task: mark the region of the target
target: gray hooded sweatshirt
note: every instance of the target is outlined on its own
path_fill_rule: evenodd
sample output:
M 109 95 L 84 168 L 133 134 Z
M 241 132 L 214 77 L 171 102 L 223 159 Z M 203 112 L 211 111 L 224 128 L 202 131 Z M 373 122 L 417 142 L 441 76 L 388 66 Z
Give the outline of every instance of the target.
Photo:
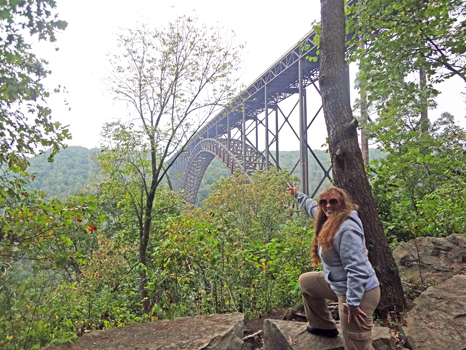
M 368 259 L 363 228 L 362 223 L 356 211 L 352 211 L 348 219 L 340 226 L 335 235 L 333 244 L 334 248 L 324 253 L 319 245 L 318 251 L 322 261 L 322 268 L 325 279 L 332 289 L 338 295 L 346 295 L 346 301 L 349 308 L 355 308 L 359 307 L 364 293 L 379 286 L 379 283 L 374 270 Z M 296 191 L 295 196 L 299 203 L 310 217 L 314 219 L 317 212 L 317 202 L 304 194 Z

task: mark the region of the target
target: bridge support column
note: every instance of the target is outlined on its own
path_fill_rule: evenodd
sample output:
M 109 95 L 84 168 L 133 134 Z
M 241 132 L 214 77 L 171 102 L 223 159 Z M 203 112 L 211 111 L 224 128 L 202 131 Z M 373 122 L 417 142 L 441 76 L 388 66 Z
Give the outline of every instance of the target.
M 245 170 L 247 169 L 246 164 L 246 128 L 245 124 L 246 122 L 246 118 L 245 105 L 243 104 L 242 124 L 242 141 L 243 165 L 244 173 L 245 175 L 247 171 Z
M 275 113 L 276 131 L 275 135 L 276 143 L 276 166 L 277 170 L 280 170 L 279 159 L 279 121 L 278 108 L 275 108 Z
M 259 147 L 258 142 L 258 120 L 256 115 L 255 126 L 255 146 L 258 151 L 258 145 Z
M 228 114 L 227 117 L 227 149 L 230 150 L 231 150 L 231 135 L 230 118 L 230 114 Z M 233 162 L 230 162 L 232 163 L 227 165 L 230 167 L 231 173 L 233 173 Z
M 306 111 L 307 109 L 305 95 L 305 90 L 303 86 L 303 74 L 302 63 L 301 58 L 298 63 L 299 77 L 299 121 L 300 143 L 300 161 L 301 183 L 301 191 L 309 196 L 308 166 L 307 136 L 307 122 Z
M 268 85 L 264 86 L 264 94 L 265 114 L 265 151 L 266 165 L 266 169 L 268 170 L 270 162 L 269 161 L 269 134 L 268 115 L 269 115 L 268 108 L 267 86 Z

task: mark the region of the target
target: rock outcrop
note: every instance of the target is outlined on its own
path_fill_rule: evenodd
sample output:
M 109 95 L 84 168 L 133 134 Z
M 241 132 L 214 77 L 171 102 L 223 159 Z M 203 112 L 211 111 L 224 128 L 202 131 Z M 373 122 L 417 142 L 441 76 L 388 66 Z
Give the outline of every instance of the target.
M 76 343 L 54 347 L 50 346 L 42 350 L 95 350 L 137 349 L 142 350 L 152 349 L 163 350 L 241 350 L 243 343 L 243 321 L 244 315 L 240 313 L 232 314 L 216 314 L 207 316 L 185 317 L 129 326 L 102 331 L 97 331 L 84 335 Z
M 263 326 L 264 334 L 264 350 L 344 350 L 343 340 L 340 335 L 335 338 L 328 338 L 312 335 L 306 331 L 307 323 L 286 321 L 270 319 L 266 319 Z M 372 336 L 374 350 L 386 350 L 393 349 L 390 344 L 390 332 L 389 328 L 381 327 L 373 327 Z M 341 331 L 340 326 L 338 325 L 339 331 Z
M 443 282 L 456 275 L 462 274 L 466 274 L 466 235 L 455 234 L 445 238 L 427 237 L 420 237 L 408 242 L 402 244 L 394 250 L 393 255 L 401 276 L 402 280 L 417 283 L 421 282 L 420 272 L 424 283 L 431 283 L 435 284 Z
M 409 311 L 406 318 L 406 325 L 403 329 L 412 350 L 431 350 L 435 349 L 462 350 L 466 350 L 466 275 L 457 275 L 443 283 L 429 288 L 416 299 L 414 308 Z

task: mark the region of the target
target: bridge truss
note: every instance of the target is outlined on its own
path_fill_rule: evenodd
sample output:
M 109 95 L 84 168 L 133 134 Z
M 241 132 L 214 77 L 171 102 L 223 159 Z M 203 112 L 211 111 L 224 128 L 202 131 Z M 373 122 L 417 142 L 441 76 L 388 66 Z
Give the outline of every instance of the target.
M 315 32 L 311 31 L 301 39 L 300 43 L 290 49 L 256 80 L 226 108 L 205 124 L 193 138 L 185 151 L 177 157 L 169 172 L 175 188 L 182 189 L 188 202 L 194 204 L 202 178 L 208 166 L 215 156 L 219 158 L 232 175 L 237 171 L 250 176 L 253 172 L 268 169 L 271 165 L 280 170 L 280 144 L 290 142 L 289 135 L 299 142 L 300 158 L 290 171 L 298 170 L 301 180 L 301 191 L 312 196 L 316 195 L 324 183 L 331 180 L 331 166 L 321 161 L 308 144 L 308 132 L 322 111 L 321 103 L 314 107 L 314 113 L 308 118 L 307 94 L 310 88 L 313 93 L 321 94 L 317 86 L 319 71 L 319 60 L 310 60 L 309 57 L 317 57 L 317 46 L 314 42 Z M 309 183 L 309 157 L 318 164 L 320 171 L 318 185 L 310 190 Z M 292 102 L 287 104 L 290 110 L 285 112 L 281 106 L 283 101 L 288 100 Z M 282 136 L 284 128 L 288 128 L 286 139 Z M 317 174 L 312 174 L 314 180 Z

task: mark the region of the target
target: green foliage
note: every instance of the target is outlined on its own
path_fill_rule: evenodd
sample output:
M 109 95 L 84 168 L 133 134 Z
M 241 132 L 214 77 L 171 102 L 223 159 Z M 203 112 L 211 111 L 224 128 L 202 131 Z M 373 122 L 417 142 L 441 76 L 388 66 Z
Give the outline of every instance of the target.
M 151 156 L 152 150 L 149 142 L 144 142 L 145 132 L 143 128 L 139 128 L 133 124 L 123 124 L 119 122 L 105 124 L 103 135 L 107 140 L 107 146 L 102 148 L 97 158 L 100 168 L 100 177 L 99 190 L 103 203 L 112 204 L 114 215 L 101 212 L 108 218 L 112 216 L 121 223 L 122 230 L 127 238 L 132 240 L 139 235 L 142 230 L 148 215 L 146 211 L 149 193 L 154 186 L 157 190 L 157 194 L 152 197 L 150 223 L 154 225 L 167 215 L 176 215 L 182 207 L 181 200 L 165 188 L 153 178 L 153 170 L 160 165 L 153 162 Z
M 14 178 L 4 175 L 0 176 L 0 197 L 10 196 L 14 193 L 21 192 L 28 179 L 25 171 L 29 163 L 27 156 L 33 155 L 46 148 L 51 148 L 50 159 L 57 153 L 65 140 L 70 138 L 68 130 L 60 124 L 51 120 L 51 111 L 46 105 L 45 101 L 49 93 L 42 84 L 42 80 L 51 72 L 46 69 L 46 62 L 36 57 L 31 48 L 28 39 L 55 41 L 55 32 L 66 28 L 66 22 L 58 20 L 55 13 L 56 3 L 52 0 L 33 0 L 29 1 L 0 1 L 0 138 L 1 142 L 0 161 L 0 167 L 15 174 Z
M 439 93 L 434 84 L 441 82 L 453 76 L 457 76 L 466 81 L 465 55 L 466 49 L 465 15 L 466 5 L 465 0 L 430 0 L 426 1 L 408 0 L 396 1 L 382 0 L 357 2 L 348 9 L 347 31 L 354 34 L 349 42 L 349 53 L 350 61 L 358 61 L 360 69 L 359 88 L 365 95 L 365 100 L 361 101 L 361 105 L 373 110 L 382 118 L 395 116 L 399 118 L 412 119 L 417 118 L 423 110 L 435 106 L 435 98 Z M 420 75 L 421 68 L 424 73 Z
M 14 262 L 26 256 L 31 260 L 46 263 L 52 267 L 63 267 L 69 261 L 79 257 L 79 251 L 73 244 L 76 231 L 86 232 L 85 226 L 91 220 L 92 212 L 96 205 L 92 198 L 83 198 L 79 204 L 67 205 L 58 200 L 44 201 L 40 198 L 34 198 L 17 201 L 12 207 L 5 207 L 0 219 L 0 253 L 3 263 L 3 272 L 7 271 Z
M 466 155 L 464 150 L 466 145 L 466 132 L 454 124 L 453 116 L 445 112 L 437 122 L 428 125 L 426 132 L 422 121 L 410 125 L 401 120 L 391 119 L 369 125 L 372 134 L 381 145 L 382 150 L 388 153 L 386 157 L 369 165 L 368 172 L 372 180 L 372 187 L 383 223 L 390 241 L 395 245 L 399 242 L 411 239 L 417 236 L 447 236 L 453 233 L 463 233 L 462 222 L 466 214 L 465 190 L 466 178 L 465 174 Z
M 92 184 L 92 180 L 96 175 L 99 167 L 97 163 L 94 159 L 99 152 L 97 148 L 92 149 L 76 146 L 72 146 L 61 150 L 54 158 L 54 162 L 48 162 L 47 158 L 50 154 L 50 150 L 41 155 L 31 158 L 28 173 L 33 174 L 34 180 L 25 187 L 28 189 L 40 190 L 50 197 L 57 197 L 64 200 L 71 195 L 84 189 Z
M 466 75 L 464 55 L 466 51 L 464 27 L 466 23 L 464 16 L 466 8 L 465 0 L 430 0 L 421 2 L 416 0 L 404 0 L 395 2 L 387 0 L 357 2 L 351 7 L 347 9 L 347 15 L 351 14 L 347 22 L 347 31 L 353 33 L 353 39 L 350 43 L 352 60 L 361 60 L 361 66 L 368 85 L 386 84 L 398 70 L 402 75 L 418 71 L 421 66 L 433 82 L 439 82 L 452 76 L 456 75 L 466 81 Z M 360 48 L 360 41 L 365 42 L 367 46 L 365 50 Z
M 204 203 L 203 209 L 197 209 L 180 217 L 172 218 L 162 229 L 166 233 L 151 255 L 151 259 L 157 268 L 149 285 L 153 295 L 159 296 L 153 305 L 154 315 L 159 318 L 204 313 L 241 311 L 249 317 L 257 316 L 274 308 L 296 305 L 300 299 L 297 279 L 302 272 L 310 269 L 309 249 L 310 245 L 309 220 L 305 217 L 295 217 L 293 208 L 294 198 L 285 193 L 286 183 L 293 180 L 286 171 L 278 172 L 272 169 L 266 172 L 254 175 L 254 183 L 248 184 L 243 176 L 238 174 L 235 179 L 227 178 L 215 185 L 215 190 Z
M 136 287 L 133 282 L 135 275 L 131 275 L 132 270 L 124 257 L 135 253 L 136 247 L 130 248 L 97 233 L 93 238 L 95 242 L 93 249 L 79 241 L 72 242 L 81 246 L 81 254 L 87 253 L 86 258 L 79 261 L 80 273 L 73 278 L 67 278 L 62 269 L 37 273 L 32 277 L 30 273 L 30 266 L 25 268 L 21 274 L 22 265 L 17 264 L 0 279 L 1 298 L 0 319 L 10 321 L 0 323 L 0 341 L 5 349 L 37 349 L 49 343 L 58 344 L 75 341 L 77 337 L 91 330 L 115 327 L 141 321 L 139 316 L 140 304 Z
M 278 172 L 272 167 L 270 170 L 253 174 L 253 183 L 246 185 L 248 181 L 244 175 L 236 174 L 235 179 L 231 178 L 224 179 L 217 185 L 219 189 L 215 190 L 204 203 L 209 208 L 215 211 L 216 217 L 235 226 L 235 228 L 239 230 L 249 237 L 260 240 L 260 242 L 267 243 L 279 232 L 279 226 L 291 215 L 290 208 L 294 198 L 288 195 L 285 190 L 288 182 L 297 181 L 292 179 L 286 170 Z
M 92 198 L 82 198 L 76 203 L 66 204 L 58 200 L 45 201 L 39 196 L 33 194 L 23 199 L 10 200 L 10 207 L 4 207 L 0 222 L 0 253 L 2 261 L 2 268 L 0 272 L 0 319 L 7 322 L 0 322 L 0 341 L 6 349 L 37 349 L 49 342 L 54 336 L 57 327 L 50 328 L 53 323 L 62 331 L 62 327 L 57 325 L 57 321 L 53 320 L 53 315 L 58 315 L 62 318 L 69 318 L 60 314 L 61 303 L 55 304 L 60 298 L 50 298 L 61 281 L 76 281 L 82 277 L 83 268 L 89 261 L 89 248 L 95 245 L 94 231 L 99 223 L 99 218 L 93 217 L 92 213 L 97 205 Z M 61 338 L 71 340 L 76 338 L 76 334 L 67 329 L 59 334 Z
M 308 243 L 310 243 L 308 231 L 293 223 L 284 224 L 279 238 L 275 238 L 266 243 L 257 242 L 243 233 L 233 228 L 221 225 L 214 214 L 209 215 L 194 213 L 196 216 L 180 218 L 168 224 L 165 238 L 152 254 L 153 261 L 159 266 L 148 288 L 158 297 L 153 305 L 154 315 L 159 318 L 187 315 L 238 311 L 246 313 L 248 317 L 257 316 L 274 308 L 295 305 L 300 299 L 297 281 L 299 276 L 309 265 Z

